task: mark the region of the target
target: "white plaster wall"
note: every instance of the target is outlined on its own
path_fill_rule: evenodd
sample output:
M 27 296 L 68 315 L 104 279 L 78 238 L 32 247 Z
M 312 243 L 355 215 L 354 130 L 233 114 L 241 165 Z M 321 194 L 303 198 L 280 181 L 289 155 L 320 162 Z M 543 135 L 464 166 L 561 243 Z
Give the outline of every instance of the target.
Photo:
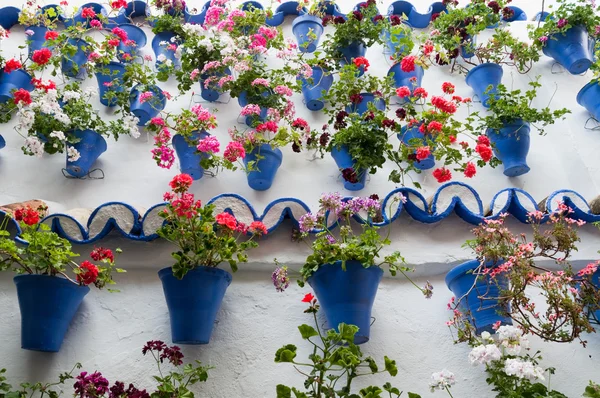
M 118 261 L 130 271 L 117 279 L 122 293 L 90 292 L 74 321 L 59 354 L 32 353 L 19 348 L 20 318 L 15 289 L 9 274 L 0 275 L 0 367 L 9 367 L 8 378 L 14 384 L 26 380 L 50 380 L 79 360 L 88 371 L 100 370 L 112 381 L 117 378 L 150 386 L 153 366 L 139 351 L 146 340 L 157 339 L 169 341 L 170 333 L 167 310 L 156 270 L 170 265 L 170 244 L 158 241 L 147 243 L 133 242 L 111 235 L 99 243 L 109 247 L 122 247 L 125 252 Z M 426 301 L 418 291 L 400 279 L 384 278 L 376 300 L 371 341 L 362 347 L 366 353 L 380 360 L 385 354 L 399 361 L 400 372 L 393 382 L 400 388 L 431 396 L 426 387 L 431 373 L 446 367 L 456 373 L 458 383 L 453 389 L 455 397 L 493 397 L 481 369 L 468 366 L 468 347 L 454 345 L 445 324 L 448 314 L 445 308 L 450 295 L 442 279 L 451 266 L 471 257 L 461 246 L 472 227 L 454 216 L 436 225 L 422 225 L 403 215 L 392 227 L 393 249 L 401 250 L 410 264 L 415 265 L 419 285 L 429 278 L 435 287 L 433 299 Z M 250 263 L 236 274 L 225 298 L 210 346 L 183 347 L 188 359 L 199 359 L 216 367 L 197 396 L 246 398 L 275 397 L 275 384 L 284 383 L 301 386 L 301 379 L 290 366 L 273 363 L 274 352 L 282 345 L 290 342 L 306 348 L 297 336 L 296 325 L 310 321 L 300 300 L 306 291 L 293 286 L 287 293 L 276 293 L 269 282 L 273 256 L 297 268 L 307 253 L 303 245 L 289 242 L 290 223 L 286 222 L 251 254 Z M 54 211 L 95 207 L 109 201 L 123 201 L 143 209 L 160 202 L 168 182 L 177 171 L 159 169 L 150 158 L 151 141 L 125 137 L 116 143 L 109 140 L 109 147 L 98 163 L 107 177 L 102 180 L 72 180 L 63 178 L 64 157 L 56 155 L 38 159 L 21 154 L 22 138 L 12 130 L 14 123 L 0 126 L 8 147 L 0 151 L 0 204 L 36 198 L 47 200 Z M 538 202 L 557 189 L 574 189 L 589 200 L 598 194 L 599 172 L 597 155 L 600 144 L 598 132 L 583 129 L 588 113 L 576 104 L 575 96 L 591 77 L 551 73 L 552 61 L 544 56 L 527 77 L 505 68 L 504 83 L 523 88 L 530 77 L 542 75 L 543 88 L 537 105 L 545 105 L 558 87 L 551 107 L 570 107 L 574 113 L 548 129 L 545 137 L 533 135 L 529 157 L 530 173 L 518 178 L 505 178 L 500 168 L 481 170 L 475 180 L 467 180 L 480 194 L 485 205 L 504 187 L 519 187 L 529 192 Z M 315 161 L 286 149 L 283 164 L 270 191 L 256 192 L 247 187 L 244 173 L 228 172 L 196 182 L 191 190 L 205 201 L 223 192 L 234 192 L 246 197 L 260 214 L 269 202 L 282 197 L 295 197 L 314 207 L 321 193 L 344 189 L 334 163 L 329 157 Z M 575 343 L 566 345 L 533 344 L 544 349 L 544 365 L 558 367 L 551 384 L 571 398 L 580 396 L 588 379 L 600 380 L 600 336 L 591 335 L 587 350 Z M 459 96 L 472 95 L 462 76 L 452 76 L 443 68 L 430 68 L 425 74 L 423 85 L 430 93 L 437 93 L 443 81 L 455 82 Z M 228 127 L 236 123 L 240 109 L 235 99 L 228 104 L 204 104 L 219 109 L 217 136 L 226 143 Z M 592 226 L 584 228 L 581 248 L 575 257 L 581 264 L 596 257 L 598 234 Z M 363 195 L 377 193 L 382 197 L 396 187 L 387 181 L 387 169 L 371 177 Z M 379 46 L 367 50 L 373 74 L 384 76 L 389 66 Z M 304 110 L 301 96 L 295 95 L 298 113 L 317 128 L 325 122 L 324 115 Z M 4 55 L 16 52 L 23 37 L 23 28 L 16 27 L 10 40 L 1 43 Z M 423 174 L 414 178 L 422 184 L 424 197 L 432 196 L 440 185 L 431 177 Z M 513 4 L 524 9 L 531 18 L 541 7 L 541 1 L 515 0 Z M 174 111 L 189 104 L 190 94 L 168 105 L 167 110 Z M 513 23 L 513 31 L 526 38 L 525 23 Z M 348 11 L 356 2 L 340 0 L 342 11 Z M 427 9 L 430 1 L 413 1 L 421 12 Z M 291 19 L 282 26 L 287 36 L 291 36 Z M 175 85 L 172 81 L 160 86 L 175 93 Z M 12 0 L 2 0 L 0 6 L 19 3 Z M 521 231 L 523 227 L 514 220 L 509 224 Z M 109 112 L 97 102 L 97 107 L 110 118 Z M 189 0 L 192 5 L 201 6 L 205 1 Z M 385 11 L 390 1 L 386 0 L 379 10 Z M 80 247 L 81 252 L 89 252 L 90 246 Z M 72 0 L 71 5 L 82 4 L 82 0 Z M 371 380 L 383 384 L 383 377 Z M 149 45 L 144 51 L 152 55 Z M 85 84 L 96 85 L 95 79 Z

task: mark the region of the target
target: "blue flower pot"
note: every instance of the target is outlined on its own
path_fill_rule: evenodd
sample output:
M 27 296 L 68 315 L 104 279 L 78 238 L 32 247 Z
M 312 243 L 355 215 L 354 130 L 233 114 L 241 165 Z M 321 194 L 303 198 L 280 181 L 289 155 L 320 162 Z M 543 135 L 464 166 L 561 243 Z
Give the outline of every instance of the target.
M 92 8 L 97 15 L 102 15 L 107 18 L 108 14 L 104 7 L 100 4 L 91 2 L 92 3 L 87 3 L 79 7 L 77 13 L 73 17 L 69 19 L 65 19 L 64 23 L 67 28 L 72 26 L 79 25 L 85 28 L 89 28 L 91 27 L 89 19 L 83 17 L 82 14 L 84 8 Z M 97 17 L 92 19 L 98 19 Z
M 471 272 L 480 265 L 479 260 L 473 260 L 462 264 L 452 269 L 445 277 L 445 282 L 450 291 L 452 291 L 457 300 L 466 295 L 462 300 L 461 305 L 461 311 L 464 313 L 469 312 L 473 325 L 476 329 L 476 333 L 480 334 L 485 331 L 494 334 L 493 325 L 499 321 L 504 325 L 511 325 L 512 321 L 510 317 L 501 316 L 497 312 L 499 308 L 497 303 L 490 299 L 483 302 L 479 297 L 486 295 L 490 297 L 497 297 L 500 291 L 504 289 L 508 289 L 508 280 L 499 276 L 496 277 L 497 283 L 488 283 L 483 279 L 479 278 Z
M 8 6 L 6 7 L 0 8 L 0 24 L 5 30 L 9 30 L 18 23 L 19 15 L 21 11 L 19 8 L 12 6 Z
M 593 51 L 590 51 L 589 40 L 589 34 L 584 26 L 578 25 L 569 29 L 563 34 L 558 33 L 550 36 L 542 49 L 544 54 L 554 59 L 572 74 L 581 74 L 588 70 L 594 61 L 594 57 Z
M 297 41 L 299 50 L 302 52 L 312 53 L 316 50 L 321 36 L 324 30 L 321 19 L 312 15 L 305 14 L 295 18 L 292 24 L 292 31 Z M 314 34 L 317 37 L 313 37 Z
M 514 6 L 507 6 L 515 12 L 511 18 L 506 19 L 502 17 L 502 20 L 506 22 L 522 21 L 526 21 L 527 20 L 527 16 L 525 12 L 525 11 L 518 7 Z
M 124 54 L 128 54 L 132 57 L 128 60 L 132 62 L 134 58 L 140 56 L 140 49 L 144 47 L 147 43 L 147 39 L 146 35 L 142 29 L 132 24 L 121 24 L 117 26 L 122 29 L 127 33 L 128 39 L 133 41 L 137 44 L 133 45 L 126 45 L 122 40 L 117 47 L 118 54 L 118 58 L 122 63 L 127 61 L 124 56 Z
M 28 47 L 28 55 L 30 59 L 34 52 L 43 48 L 46 47 L 51 49 L 52 47 L 46 46 L 45 34 L 50 30 L 44 26 L 30 26 L 25 29 L 25 31 L 29 30 L 33 31 L 33 35 L 27 37 Z
M 67 160 L 66 172 L 72 176 L 80 178 L 88 175 L 90 169 L 95 162 L 107 148 L 107 144 L 103 136 L 92 130 L 75 130 L 74 135 L 81 140 L 74 144 L 68 144 L 68 146 L 73 147 L 80 153 L 80 158 L 76 161 L 72 162 Z
M 41 7 L 36 11 L 36 15 L 42 16 L 45 15 L 49 20 L 53 22 L 58 21 L 65 21 L 64 12 L 62 7 L 56 4 L 50 4 Z M 56 15 L 49 15 L 53 13 Z
M 363 115 L 368 109 L 368 104 L 373 103 L 375 106 L 375 108 L 381 111 L 385 111 L 386 107 L 385 101 L 381 98 L 377 97 L 373 94 L 367 93 L 361 93 L 360 95 L 364 98 L 359 103 L 346 106 L 346 112 L 350 113 L 354 112 L 360 114 L 358 115 Z
M 32 91 L 35 88 L 31 82 L 32 76 L 20 68 L 9 73 L 0 70 L 0 103 L 4 103 L 12 99 L 13 99 L 13 90 L 24 89 L 28 91 Z
M 152 46 L 156 59 L 155 66 L 159 71 L 165 61 L 161 63 L 158 59 L 159 55 L 164 55 L 166 58 L 166 60 L 171 60 L 176 68 L 180 67 L 180 61 L 175 56 L 175 51 L 169 50 L 167 48 L 168 45 L 160 45 L 161 42 L 166 42 L 170 44 L 172 43 L 178 46 L 180 45 L 180 39 L 175 39 L 174 43 L 170 40 L 177 37 L 177 34 L 173 32 L 160 32 L 154 36 L 152 42 Z
M 179 344 L 208 344 L 210 339 L 217 315 L 227 288 L 231 284 L 232 277 L 230 273 L 217 268 L 199 266 L 191 270 L 180 280 L 173 276 L 172 268 L 165 268 L 157 272 L 162 283 L 165 297 L 169 311 L 171 326 L 172 342 Z
M 262 4 L 260 2 L 256 1 L 245 1 L 245 2 L 241 4 L 241 9 L 245 11 L 251 11 L 254 9 L 263 10 L 264 8 Z
M 341 58 L 339 62 L 342 67 L 348 64 L 352 63 L 354 58 L 363 57 L 365 56 L 367 49 L 363 43 L 359 42 L 354 42 L 349 45 L 344 47 L 341 47 L 337 50 L 341 53 Z M 359 76 L 362 76 L 364 73 L 364 67 L 361 66 L 359 69 Z
M 546 11 L 542 12 L 540 11 L 535 15 L 533 20 L 536 21 L 543 21 L 543 22 L 547 20 L 550 14 L 551 13 Z
M 63 56 L 61 60 L 61 66 L 63 74 L 69 77 L 74 78 L 78 78 L 82 77 L 85 73 L 85 69 L 83 66 L 87 61 L 89 53 L 89 44 L 83 40 L 77 39 L 68 39 L 69 44 L 77 47 L 76 53 L 71 57 Z
M 415 139 L 419 139 L 424 145 L 428 145 L 424 135 L 418 130 L 421 124 L 417 124 L 409 129 L 406 125 L 402 127 L 401 132 L 398 137 L 404 144 L 409 145 L 411 140 Z M 433 168 L 435 165 L 435 158 L 433 154 L 430 154 L 426 159 L 419 161 L 414 161 L 413 164 L 414 167 L 420 170 L 427 170 Z
M 4 148 L 6 145 L 5 139 L 0 135 L 0 149 Z
M 184 12 L 184 19 L 185 23 L 196 24 L 200 25 L 204 24 L 207 11 L 211 4 L 211 1 L 207 1 L 200 9 L 200 12 L 196 14 L 192 14 L 187 6 L 185 7 Z
M 129 2 L 125 8 L 125 14 L 127 18 L 131 19 L 139 17 L 148 17 L 151 15 L 150 8 L 146 0 L 134 0 Z
M 27 274 L 14 277 L 21 314 L 21 348 L 29 350 L 55 352 L 59 351 L 68 328 L 84 297 L 91 290 L 86 286 L 79 286 L 61 277 L 42 275 L 31 275 Z
M 130 111 L 139 119 L 138 126 L 144 126 L 154 117 L 155 117 L 165 108 L 167 99 L 162 90 L 157 86 L 152 86 L 148 89 L 153 93 L 153 97 L 143 103 L 140 100 L 140 96 L 143 92 L 138 91 L 139 84 L 133 87 L 130 93 Z
M 396 63 L 390 68 L 388 72 L 388 76 L 392 76 L 394 82 L 394 86 L 397 88 L 405 86 L 409 88 L 412 94 L 415 88 L 421 87 L 422 80 L 424 75 L 424 71 L 422 67 L 418 65 L 415 65 L 415 70 L 411 72 L 406 72 L 402 71 L 400 63 Z M 398 97 L 401 101 L 403 103 L 408 101 L 408 98 L 402 98 Z M 416 78 L 416 81 L 412 81 L 413 78 Z
M 278 169 L 282 162 L 282 151 L 278 148 L 273 148 L 268 144 L 262 144 L 261 146 L 246 154 L 244 161 L 245 166 L 248 167 L 248 162 L 255 161 L 254 166 L 257 170 L 249 172 L 247 176 L 248 184 L 252 189 L 259 191 L 264 191 L 270 188 L 276 175 Z M 259 159 L 258 160 L 257 155 L 263 158 Z
M 596 120 L 600 120 L 600 86 L 597 82 L 593 81 L 586 84 L 579 92 L 577 96 L 577 103 L 585 108 Z
M 473 37 L 469 35 L 465 42 L 460 47 L 460 53 L 463 58 L 467 59 L 471 58 L 475 55 L 474 50 L 474 48 L 476 44 L 476 37 Z
M 339 169 L 342 170 L 348 168 L 353 168 L 358 176 L 358 182 L 352 183 L 348 181 L 344 181 L 344 188 L 350 191 L 358 191 L 364 189 L 366 182 L 367 172 L 364 170 L 356 170 L 355 167 L 355 162 L 350 154 L 347 146 L 343 145 L 338 148 L 335 146 L 332 147 L 331 154 Z
M 600 270 L 597 270 L 592 276 L 591 280 L 592 284 L 596 286 L 598 288 L 600 288 Z M 596 321 L 600 322 L 600 309 L 596 309 L 591 316 L 595 317 Z
M 530 124 L 518 119 L 511 123 L 507 123 L 499 131 L 488 129 L 486 134 L 493 145 L 493 149 L 495 156 L 503 162 L 505 175 L 511 177 L 519 176 L 527 173 L 530 169 L 526 162 L 526 158 L 530 147 Z
M 324 100 L 324 93 L 327 93 L 333 84 L 333 75 L 327 71 L 320 67 L 313 67 L 312 69 L 313 73 L 311 78 L 307 80 L 301 77 L 296 78 L 302 82 L 302 92 L 306 106 L 310 111 L 318 111 L 324 108 L 325 103 Z M 312 84 L 309 80 L 312 79 Z
M 231 72 L 228 67 L 225 71 L 225 73 L 207 74 L 202 75 L 200 81 L 200 87 L 201 97 L 205 100 L 211 102 L 217 101 L 221 97 L 222 91 L 218 89 L 214 88 L 205 88 L 204 84 L 205 80 L 212 76 L 217 76 L 220 78 L 226 75 L 231 75 Z
M 354 344 L 362 344 L 368 342 L 370 337 L 371 314 L 378 287 L 383 275 L 383 271 L 380 267 L 374 266 L 366 268 L 358 261 L 347 261 L 345 272 L 342 268 L 340 260 L 332 264 L 321 265 L 315 273 L 309 277 L 307 281 L 313 289 L 324 312 L 329 328 L 337 328 L 340 323 L 357 326 L 359 330 L 355 337 Z
M 105 97 L 108 92 L 120 93 L 124 91 L 124 87 L 122 82 L 122 78 L 125 72 L 125 67 L 123 64 L 116 62 L 112 62 L 102 67 L 101 71 L 95 73 L 99 88 L 100 103 L 106 106 L 111 107 L 116 105 L 117 99 L 115 98 L 108 99 Z M 105 83 L 112 83 L 110 87 L 105 85 Z
M 399 42 L 406 36 L 402 33 L 392 35 L 390 31 L 384 30 L 382 33 L 382 37 L 384 41 L 385 45 L 384 54 L 403 54 L 407 47 Z
M 469 85 L 480 99 L 484 107 L 489 107 L 489 101 L 490 97 L 496 97 L 497 87 L 501 82 L 503 74 L 503 70 L 500 65 L 493 63 L 483 63 L 470 70 L 466 76 L 466 84 Z M 491 84 L 492 87 L 486 95 L 486 92 Z
M 199 153 L 197 149 L 197 145 L 189 145 L 185 138 L 179 134 L 175 134 L 172 140 L 172 143 L 178 158 L 181 172 L 190 175 L 194 180 L 198 180 L 202 178 L 204 174 L 204 169 L 200 164 L 203 158 L 207 158 L 211 155 L 204 153 Z M 201 140 L 211 135 L 204 131 L 202 132 L 196 132 L 192 133 L 192 137 L 196 144 Z
M 258 124 L 262 123 L 266 120 L 268 109 L 264 107 L 260 107 L 261 111 L 260 115 L 252 115 L 246 116 L 245 120 L 246 126 L 253 127 Z M 238 102 L 241 107 L 244 107 L 249 104 L 247 96 L 247 92 L 243 91 L 245 92 L 241 92 L 238 98 Z M 266 91 L 262 93 L 262 97 L 267 97 L 270 93 Z

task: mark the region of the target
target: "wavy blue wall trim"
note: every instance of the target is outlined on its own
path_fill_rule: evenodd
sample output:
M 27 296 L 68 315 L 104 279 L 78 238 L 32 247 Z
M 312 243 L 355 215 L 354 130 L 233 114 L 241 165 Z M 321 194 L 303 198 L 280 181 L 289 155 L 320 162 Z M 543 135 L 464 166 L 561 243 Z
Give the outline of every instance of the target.
M 485 219 L 495 219 L 502 213 L 509 213 L 522 223 L 527 222 L 527 213 L 534 210 L 539 210 L 537 203 L 531 195 L 519 188 L 507 188 L 494 195 L 487 212 L 479 195 L 472 187 L 460 182 L 450 182 L 440 187 L 429 204 L 419 191 L 411 188 L 399 188 L 392 191 L 383 199 L 382 210 L 383 221 L 377 225 L 384 226 L 394 222 L 404 212 L 415 220 L 426 224 L 439 223 L 453 214 L 470 224 L 477 225 Z M 156 229 L 163 223 L 157 213 L 164 207 L 164 203 L 156 204 L 141 215 L 133 206 L 119 202 L 110 202 L 97 207 L 86 220 L 79 221 L 71 215 L 60 213 L 49 215 L 42 221 L 50 226 L 52 230 L 73 243 L 90 243 L 100 240 L 113 231 L 128 239 L 138 241 L 150 241 L 157 238 Z M 296 198 L 280 198 L 268 204 L 260 215 L 246 199 L 236 194 L 229 193 L 216 196 L 208 202 L 216 206 L 217 211 L 228 211 L 243 222 L 263 221 L 271 234 L 288 218 L 296 226 L 301 216 L 311 210 L 308 205 Z M 574 210 L 572 217 L 589 222 L 600 221 L 600 215 L 592 214 L 588 202 L 577 192 L 570 190 L 560 190 L 551 193 L 545 201 L 543 210 L 555 211 L 559 202 L 564 202 Z M 392 199 L 400 193 L 407 199 L 404 204 Z M 356 221 L 364 222 L 359 216 Z M 549 217 L 546 213 L 544 223 Z

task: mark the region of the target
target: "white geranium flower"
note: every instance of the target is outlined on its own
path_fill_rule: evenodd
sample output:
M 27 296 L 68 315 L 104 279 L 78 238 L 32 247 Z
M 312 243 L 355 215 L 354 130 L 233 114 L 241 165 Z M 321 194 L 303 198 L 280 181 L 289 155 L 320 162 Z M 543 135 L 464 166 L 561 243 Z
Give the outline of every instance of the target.
M 23 149 L 24 149 L 26 154 L 33 155 L 39 158 L 43 156 L 44 151 L 44 147 L 42 142 L 36 137 L 27 137 L 25 141 L 25 145 Z
M 165 55 L 164 54 L 160 54 L 157 58 L 157 61 L 161 62 L 165 62 L 167 59 Z
M 530 361 L 523 361 L 517 358 L 513 359 L 507 359 L 505 362 L 504 371 L 507 375 L 511 376 L 515 376 L 522 379 L 526 379 L 531 381 L 540 380 L 542 381 L 545 380 L 543 368 L 536 366 Z
M 52 131 L 54 132 L 50 133 L 50 137 L 53 137 L 58 139 L 62 141 L 65 141 L 66 139 L 64 132 L 60 131 Z
M 437 389 L 444 390 L 455 384 L 456 380 L 455 379 L 455 375 L 451 372 L 444 368 L 441 372 L 432 373 L 431 378 L 430 386 L 432 393 Z
M 81 156 L 78 150 L 71 146 L 68 146 L 67 149 L 67 153 L 68 161 L 73 162 L 77 161 Z
M 488 364 L 494 360 L 498 360 L 502 357 L 502 353 L 495 344 L 490 344 L 488 345 L 481 345 L 473 348 L 469 355 L 469 360 L 472 365 L 484 364 Z

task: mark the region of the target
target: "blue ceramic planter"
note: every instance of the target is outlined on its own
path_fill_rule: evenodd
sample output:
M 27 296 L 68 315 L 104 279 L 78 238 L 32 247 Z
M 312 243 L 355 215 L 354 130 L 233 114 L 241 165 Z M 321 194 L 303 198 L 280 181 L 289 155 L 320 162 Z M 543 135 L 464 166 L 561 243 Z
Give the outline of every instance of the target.
M 577 96 L 577 103 L 585 108 L 596 120 L 600 120 L 600 85 L 596 82 L 588 82 L 579 92 Z
M 588 70 L 594 60 L 593 53 L 590 49 L 589 42 L 589 35 L 585 27 L 578 25 L 569 29 L 563 34 L 555 34 L 550 36 L 542 49 L 544 54 L 554 59 L 572 74 L 581 74 Z
M 368 104 L 373 103 L 378 110 L 383 111 L 387 108 L 384 100 L 382 98 L 376 97 L 372 94 L 368 93 L 361 93 L 362 99 L 359 103 L 355 104 L 348 105 L 346 108 L 346 112 L 351 113 L 355 112 L 359 114 L 359 115 L 363 115 L 368 109 Z
M 530 169 L 526 162 L 526 158 L 530 147 L 530 124 L 518 119 L 513 122 L 505 124 L 499 131 L 488 129 L 486 134 L 493 145 L 495 156 L 503 162 L 505 175 L 511 177 L 519 176 L 527 173 Z
M 191 176 L 194 180 L 198 180 L 202 178 L 204 174 L 204 169 L 200 164 L 203 158 L 208 158 L 210 154 L 200 153 L 197 150 L 197 145 L 189 145 L 185 138 L 181 134 L 177 134 L 172 138 L 172 143 L 179 160 L 180 171 Z M 193 139 L 196 144 L 201 140 L 209 136 L 208 132 L 195 132 L 191 134 Z
M 319 41 L 324 29 L 320 18 L 306 14 L 295 18 L 292 24 L 292 31 L 297 41 L 299 50 L 302 52 L 312 53 L 316 50 L 319 43 Z
M 261 111 L 260 115 L 252 115 L 246 116 L 245 120 L 246 126 L 253 127 L 258 124 L 262 123 L 266 120 L 268 109 L 264 107 L 260 107 Z M 238 102 L 241 107 L 244 107 L 250 103 L 247 97 L 247 93 L 245 91 L 240 94 L 238 98 Z M 262 97 L 267 97 L 269 94 L 268 90 L 262 93 Z
M 74 135 L 81 140 L 74 144 L 68 144 L 68 146 L 73 147 L 80 153 L 80 158 L 76 161 L 72 162 L 67 160 L 66 172 L 72 176 L 80 178 L 88 175 L 91 167 L 100 156 L 107 148 L 107 144 L 103 136 L 92 130 L 75 130 Z
M 210 339 L 215 321 L 227 288 L 231 284 L 232 276 L 227 272 L 217 268 L 199 266 L 190 271 L 180 280 L 174 277 L 171 268 L 163 268 L 158 274 L 161 280 L 165 297 L 169 311 L 171 326 L 172 342 L 179 344 L 208 344 Z
M 247 168 L 249 162 L 254 161 L 254 168 L 258 170 L 249 172 L 247 176 L 248 184 L 252 189 L 259 191 L 268 190 L 272 185 L 278 169 L 282 162 L 282 151 L 278 148 L 273 148 L 268 144 L 264 144 L 245 155 L 244 163 Z M 257 159 L 259 155 L 262 159 Z
M 483 63 L 470 70 L 466 76 L 466 84 L 470 86 L 481 101 L 484 107 L 489 107 L 489 101 L 490 97 L 495 97 L 497 91 L 497 87 L 501 82 L 503 74 L 503 70 L 500 65 L 493 63 Z M 486 92 L 491 84 L 492 86 L 487 94 Z
M 143 93 L 138 90 L 139 85 L 137 85 L 131 90 L 130 97 L 130 106 L 131 112 L 139 119 L 138 126 L 145 126 L 152 118 L 156 116 L 165 108 L 167 99 L 160 87 L 156 86 L 152 86 L 147 89 L 154 94 L 150 99 L 142 103 L 139 96 Z
M 424 145 L 428 145 L 427 144 L 425 137 L 419 130 L 420 124 L 419 124 L 410 128 L 410 129 L 405 126 L 402 127 L 401 132 L 398 137 L 404 144 L 409 145 L 411 140 L 415 139 L 419 139 Z M 427 158 L 421 161 L 414 161 L 413 164 L 417 169 L 422 170 L 427 170 L 433 168 L 435 165 L 435 158 L 433 154 L 430 154 Z
M 176 68 L 180 67 L 180 62 L 175 56 L 175 51 L 167 49 L 168 44 L 176 44 L 178 47 L 180 44 L 180 39 L 175 39 L 177 36 L 177 34 L 173 32 L 160 32 L 153 37 L 152 43 L 152 47 L 155 54 L 156 59 L 155 66 L 159 71 L 163 64 L 167 60 L 171 60 Z M 164 55 L 166 59 L 164 62 L 159 61 L 158 58 L 162 55 Z M 167 45 L 160 45 L 161 41 L 163 43 L 167 42 Z
M 281 25 L 284 21 L 286 16 L 291 16 L 293 15 L 298 16 L 307 13 L 307 9 L 300 5 L 298 1 L 285 1 L 276 8 L 272 16 L 267 16 L 266 24 L 270 26 L 277 26 Z
M 474 52 L 474 47 L 476 44 L 476 37 L 473 37 L 469 35 L 468 37 L 463 43 L 460 47 L 460 53 L 463 58 L 467 59 L 471 58 L 475 55 Z
M 87 3 L 79 7 L 78 11 L 72 18 L 63 20 L 67 28 L 72 26 L 79 25 L 85 28 L 91 28 L 90 23 L 91 19 L 87 19 L 82 16 L 83 10 L 85 8 L 92 8 L 97 15 L 103 15 L 106 19 L 108 16 L 107 12 L 101 4 L 90 2 L 92 3 Z M 97 17 L 92 19 L 98 19 Z
M 124 91 L 124 87 L 122 81 L 123 74 L 125 73 L 125 67 L 123 64 L 116 62 L 110 62 L 110 63 L 102 67 L 102 69 L 95 74 L 98 81 L 100 101 L 105 106 L 111 107 L 116 105 L 116 98 L 107 99 L 106 94 L 110 92 L 116 93 L 120 93 Z M 105 85 L 107 84 L 112 84 L 109 86 Z
M 24 89 L 28 91 L 32 91 L 35 88 L 31 82 L 32 76 L 20 68 L 9 73 L 0 70 L 0 103 L 4 103 L 12 99 L 13 99 L 13 90 Z
M 338 50 L 341 56 L 339 62 L 341 66 L 352 63 L 354 58 L 363 57 L 365 56 L 367 49 L 362 43 L 358 42 L 354 42 L 349 45 L 344 47 L 340 47 Z M 359 77 L 364 74 L 364 67 L 360 67 Z
M 536 21 L 547 21 L 545 20 L 549 17 L 550 13 L 546 11 L 542 12 L 540 11 L 535 15 L 533 20 Z
M 45 36 L 49 29 L 44 26 L 30 26 L 26 28 L 26 31 L 30 30 L 34 33 L 27 37 L 28 47 L 28 55 L 30 59 L 34 52 L 48 46 L 44 45 L 46 44 Z
M 527 16 L 525 12 L 521 8 L 514 6 L 509 6 L 507 7 L 511 9 L 515 12 L 514 13 L 512 17 L 507 19 L 502 18 L 503 21 L 508 22 L 521 21 L 525 21 L 527 20 Z
M 388 9 L 388 15 L 398 15 L 400 16 L 405 15 L 407 19 L 406 23 L 412 27 L 421 29 L 427 27 L 431 21 L 432 14 L 444 12 L 446 10 L 446 6 L 441 1 L 433 2 L 426 13 L 420 13 L 410 1 L 400 0 L 391 3 Z
M 400 63 L 396 63 L 390 68 L 388 72 L 388 76 L 392 76 L 394 82 L 394 86 L 397 88 L 405 86 L 409 88 L 412 94 L 415 88 L 421 87 L 422 80 L 424 75 L 424 71 L 422 67 L 418 65 L 415 65 L 415 70 L 411 72 L 406 72 L 402 71 Z M 399 97 L 402 102 L 406 102 L 408 99 Z M 414 81 L 410 79 L 417 79 Z
M 302 84 L 302 92 L 306 107 L 312 111 L 318 111 L 324 108 L 325 103 L 324 100 L 324 93 L 327 93 L 333 84 L 333 76 L 327 71 L 320 67 L 312 67 L 313 74 L 309 80 L 299 77 L 298 78 Z M 308 81 L 312 78 L 312 82 Z
M 89 53 L 89 44 L 83 40 L 73 39 L 68 39 L 68 43 L 73 46 L 77 47 L 76 53 L 71 57 L 63 56 L 61 60 L 61 66 L 63 74 L 69 77 L 74 78 L 79 78 L 83 76 L 85 72 L 85 68 L 83 66 L 87 61 Z
M 44 275 L 20 275 L 14 277 L 21 314 L 21 348 L 29 350 L 55 352 L 59 351 L 68 328 L 84 297 L 91 290 L 86 286 L 78 286 L 63 278 Z
M 488 283 L 483 279 L 479 279 L 472 273 L 480 264 L 479 260 L 473 260 L 462 264 L 454 268 L 446 275 L 445 280 L 446 285 L 453 293 L 456 299 L 459 300 L 466 295 L 462 300 L 461 307 L 463 312 L 469 312 L 477 334 L 480 334 L 485 331 L 494 333 L 493 326 L 498 321 L 505 325 L 513 324 L 511 318 L 502 316 L 497 313 L 498 307 L 497 302 L 486 299 L 483 303 L 479 296 L 497 297 L 500 290 L 508 288 L 508 280 L 498 276 L 496 278 L 497 283 Z
M 386 54 L 403 54 L 407 47 L 399 42 L 406 36 L 403 34 L 391 34 L 391 32 L 385 29 L 382 33 L 382 37 L 385 43 L 385 47 L 384 52 Z
M 204 84 L 206 79 L 207 79 L 211 76 L 217 76 L 220 78 L 226 75 L 231 75 L 231 71 L 227 68 L 224 73 L 212 74 L 205 74 L 201 76 L 200 83 L 200 87 L 201 97 L 205 100 L 211 102 L 215 102 L 221 97 L 222 91 L 216 88 L 210 88 L 211 86 L 209 84 L 209 88 L 205 88 Z
M 338 148 L 334 146 L 331 151 L 331 155 L 336 163 L 336 164 L 340 170 L 350 168 L 354 169 L 358 176 L 358 180 L 355 184 L 348 181 L 344 181 L 344 188 L 350 191 L 358 191 L 364 189 L 366 182 L 367 172 L 364 170 L 355 170 L 355 162 L 350 154 L 347 146 L 343 145 Z
M 4 148 L 6 145 L 5 139 L 0 135 L 0 149 Z
M 262 4 L 260 2 L 256 1 L 247 1 L 243 3 L 242 2 L 241 9 L 245 11 L 250 11 L 253 9 L 263 10 L 264 8 Z
M 132 24 L 120 24 L 118 27 L 124 30 L 127 34 L 128 40 L 131 40 L 135 42 L 135 45 L 126 45 L 122 40 L 117 47 L 118 53 L 118 59 L 122 62 L 133 61 L 133 59 L 140 56 L 140 49 L 144 47 L 147 43 L 147 39 L 146 35 L 142 29 Z M 128 54 L 132 57 L 127 60 L 124 56 L 124 54 Z
M 591 281 L 597 288 L 600 288 L 600 270 L 597 270 L 592 276 Z M 595 321 L 600 322 L 600 309 L 596 309 L 590 316 L 595 317 Z
M 12 6 L 8 6 L 6 7 L 0 8 L 0 25 L 6 30 L 10 30 L 13 26 L 17 24 L 18 22 L 19 15 L 21 11 L 19 8 Z
M 148 17 L 151 15 L 150 8 L 146 0 L 133 0 L 128 3 L 124 10 L 125 16 L 130 19 L 141 17 Z
M 201 25 L 204 24 L 207 11 L 211 4 L 211 1 L 207 1 L 200 9 L 200 12 L 196 14 L 192 14 L 187 6 L 185 7 L 184 12 L 184 19 L 185 23 Z
M 346 261 L 346 271 L 342 270 L 341 261 L 335 263 L 322 265 L 307 281 L 313 289 L 324 312 L 329 328 L 337 328 L 340 323 L 358 326 L 359 330 L 354 341 L 357 345 L 369 342 L 370 334 L 371 314 L 378 287 L 383 275 L 383 270 L 376 266 L 365 268 L 359 261 Z

